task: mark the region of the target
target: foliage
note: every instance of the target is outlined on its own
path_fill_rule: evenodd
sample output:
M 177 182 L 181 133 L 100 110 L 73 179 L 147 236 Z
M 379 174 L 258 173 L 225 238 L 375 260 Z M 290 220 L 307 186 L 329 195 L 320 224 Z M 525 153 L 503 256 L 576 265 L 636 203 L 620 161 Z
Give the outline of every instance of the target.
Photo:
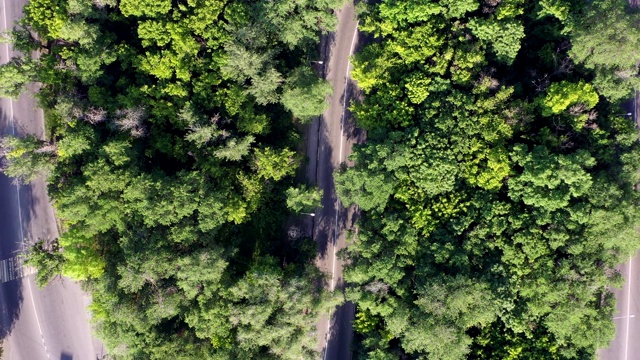
M 330 90 L 315 74 L 303 70 L 320 33 L 330 32 L 336 20 L 331 10 L 340 5 L 336 0 L 311 1 L 171 0 L 33 0 L 26 7 L 22 27 L 9 36 L 24 55 L 40 49 L 38 59 L 18 58 L 0 68 L 4 81 L 2 95 L 16 97 L 29 81 L 43 84 L 37 96 L 45 110 L 47 139 L 3 137 L 4 172 L 27 183 L 42 174 L 48 179 L 48 190 L 63 228 L 58 248 L 47 248 L 40 242 L 31 250 L 29 262 L 40 268 L 39 283 L 43 284 L 58 273 L 83 282 L 93 299 L 91 307 L 96 330 L 114 357 L 124 359 L 252 359 L 316 359 L 316 320 L 339 302 L 339 298 L 317 286 L 325 278 L 313 264 L 315 243 L 288 241 L 284 230 L 287 188 L 297 188 L 292 177 L 301 157 L 295 152 L 300 138 L 292 119 L 292 91 L 316 102 Z M 318 194 L 301 193 L 300 205 L 307 206 Z M 323 103 L 308 103 L 314 112 Z
M 25 265 L 35 268 L 37 271 L 35 276 L 36 284 L 41 288 L 46 286 L 53 278 L 61 273 L 64 262 L 64 258 L 60 250 L 58 241 L 54 240 L 49 242 L 41 239 L 33 244 L 25 255 Z
M 640 52 L 636 45 L 640 39 L 640 25 L 638 21 L 638 14 L 629 8 L 629 2 L 614 0 L 597 0 L 584 7 L 575 13 L 571 25 L 572 37 L 570 54 L 573 60 L 595 71 L 596 78 L 594 83 L 602 95 L 613 101 L 622 100 L 631 96 L 632 90 L 637 89 L 639 84 L 637 77 L 640 58 Z
M 24 183 L 28 183 L 34 180 L 41 175 L 47 177 L 54 169 L 55 165 L 54 161 L 55 157 L 56 148 L 32 135 L 29 135 L 24 138 L 20 138 L 12 136 L 5 136 L 0 143 L 0 150 L 4 158 L 3 171 L 6 175 Z
M 285 193 L 287 198 L 286 201 L 287 207 L 295 213 L 307 212 L 311 212 L 320 207 L 323 195 L 323 191 L 316 187 L 310 187 L 303 185 L 296 187 L 290 187 Z
M 612 69 L 631 69 L 633 33 L 616 35 L 607 56 L 620 57 L 620 63 L 609 62 L 595 47 L 612 33 L 597 30 L 608 23 L 598 20 L 620 15 L 628 25 L 638 26 L 638 14 L 621 11 L 623 2 L 606 1 L 580 2 L 567 0 L 539 1 L 506 0 L 493 2 L 459 1 L 419 2 L 382 1 L 361 4 L 361 28 L 376 38 L 355 56 L 353 75 L 365 94 L 363 102 L 351 105 L 358 124 L 367 129 L 367 144 L 355 146 L 351 159 L 356 165 L 335 174 L 337 193 L 344 204 L 357 204 L 362 211 L 353 243 L 345 251 L 344 279 L 353 286 L 347 290 L 347 299 L 356 302 L 357 355 L 361 359 L 589 359 L 613 337 L 614 298 L 609 289 L 621 283 L 615 267 L 640 247 L 637 186 L 640 150 L 633 122 L 616 115 L 620 110 L 603 86 L 603 74 Z
M 27 83 L 33 80 L 34 76 L 32 64 L 28 61 L 24 61 L 18 58 L 14 58 L 7 63 L 0 65 L 0 77 L 3 81 L 0 87 L 0 97 L 3 97 L 15 99 L 24 90 Z
M 565 81 L 554 83 L 547 89 L 547 93 L 542 102 L 543 107 L 542 112 L 543 117 L 561 113 L 572 105 L 580 104 L 585 106 L 588 111 L 597 105 L 598 99 L 598 95 L 592 85 L 584 82 L 577 83 L 571 83 Z
M 281 101 L 284 106 L 296 117 L 304 121 L 308 121 L 312 117 L 322 114 L 328 107 L 326 97 L 331 94 L 332 90 L 331 84 L 328 81 L 319 79 L 309 67 L 303 67 L 294 70 L 291 75 L 284 88 Z

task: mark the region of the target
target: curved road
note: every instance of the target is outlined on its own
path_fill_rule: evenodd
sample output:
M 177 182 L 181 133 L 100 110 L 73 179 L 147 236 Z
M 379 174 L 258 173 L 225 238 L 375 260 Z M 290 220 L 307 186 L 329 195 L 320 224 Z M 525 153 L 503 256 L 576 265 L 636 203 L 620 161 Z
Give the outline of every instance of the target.
M 4 359 L 13 360 L 92 360 L 102 357 L 102 345 L 92 337 L 86 306 L 88 301 L 77 284 L 65 279 L 57 279 L 44 289 L 39 289 L 27 269 L 21 269 L 16 257 L 23 248 L 25 239 L 28 243 L 38 238 L 54 238 L 58 236 L 55 218 L 43 182 L 39 181 L 27 186 L 19 186 L 0 173 L 0 253 L 0 336 L 4 350 Z M 31 133 L 43 137 L 43 115 L 31 96 L 25 94 L 17 100 L 0 99 L 0 131 L 4 134 L 17 134 Z M 12 28 L 14 23 L 22 16 L 22 9 L 27 0 L 0 0 L 0 32 Z M 0 44 L 0 63 L 4 64 L 15 54 L 9 45 Z

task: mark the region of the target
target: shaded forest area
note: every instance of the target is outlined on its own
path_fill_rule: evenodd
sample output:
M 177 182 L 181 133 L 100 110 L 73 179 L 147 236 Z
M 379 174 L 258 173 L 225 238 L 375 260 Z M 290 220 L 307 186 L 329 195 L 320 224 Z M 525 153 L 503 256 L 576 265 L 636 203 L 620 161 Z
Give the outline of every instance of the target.
M 352 105 L 358 124 L 368 131 L 368 141 L 354 150 L 355 167 L 337 174 L 338 194 L 346 204 L 357 204 L 362 211 L 358 233 L 343 255 L 351 261 L 343 275 L 353 286 L 347 289 L 347 298 L 357 303 L 356 326 L 358 359 L 593 359 L 597 348 L 605 347 L 613 337 L 615 300 L 608 288 L 621 285 L 622 278 L 613 268 L 640 247 L 637 183 L 640 158 L 637 129 L 620 108 L 620 101 L 631 98 L 638 83 L 640 16 L 621 0 L 443 0 L 439 1 L 393 0 L 360 4 L 361 29 L 375 39 L 356 56 L 353 75 L 364 93 L 364 102 Z
M 43 84 L 37 96 L 45 111 L 46 139 L 5 137 L 2 141 L 5 173 L 25 182 L 45 175 L 51 199 L 64 229 L 60 238 L 39 240 L 29 255 L 29 263 L 39 268 L 37 279 L 42 286 L 59 273 L 80 281 L 93 298 L 91 309 L 98 333 L 114 359 L 286 359 L 317 358 L 315 328 L 317 318 L 341 301 L 322 289 L 324 275 L 315 267 L 316 245 L 310 238 L 288 239 L 283 226 L 287 217 L 317 203 L 317 190 L 293 182 L 293 174 L 304 158 L 296 152 L 302 139 L 294 124 L 323 112 L 331 86 L 316 75 L 309 62 L 316 59 L 320 34 L 333 30 L 336 20 L 332 10 L 341 7 L 341 1 L 159 0 L 31 0 L 25 8 L 25 18 L 7 38 L 25 55 L 37 51 L 39 57 L 19 57 L 0 67 L 0 96 L 16 97 L 32 80 Z

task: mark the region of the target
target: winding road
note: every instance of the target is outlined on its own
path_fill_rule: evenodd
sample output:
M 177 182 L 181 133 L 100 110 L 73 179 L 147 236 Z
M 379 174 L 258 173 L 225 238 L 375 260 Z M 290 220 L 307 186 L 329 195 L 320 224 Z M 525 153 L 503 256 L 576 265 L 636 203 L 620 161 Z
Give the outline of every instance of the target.
M 44 289 L 38 289 L 30 270 L 21 268 L 18 255 L 25 248 L 26 244 L 40 238 L 52 239 L 58 236 L 55 218 L 43 181 L 37 181 L 29 185 L 17 185 L 0 173 L 0 336 L 6 360 L 94 360 L 103 356 L 103 348 L 99 341 L 93 338 L 86 308 L 88 300 L 77 284 L 65 278 L 56 279 Z M 4 135 L 8 134 L 18 136 L 29 133 L 42 137 L 44 133 L 43 114 L 30 94 L 23 94 L 18 100 L 0 99 L 0 132 Z M 26 0 L 0 0 L 0 20 L 2 32 L 12 28 L 14 24 L 21 16 Z M 8 44 L 0 44 L 0 63 L 4 64 L 16 55 Z

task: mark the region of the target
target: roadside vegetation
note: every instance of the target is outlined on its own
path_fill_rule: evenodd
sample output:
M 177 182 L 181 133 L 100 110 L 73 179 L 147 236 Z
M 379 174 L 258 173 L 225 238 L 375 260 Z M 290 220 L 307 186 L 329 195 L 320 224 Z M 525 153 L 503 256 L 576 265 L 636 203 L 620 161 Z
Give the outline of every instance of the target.
M 597 348 L 606 347 L 614 334 L 613 314 L 616 301 L 608 289 L 621 285 L 621 276 L 613 268 L 640 247 L 637 183 L 640 160 L 637 131 L 631 118 L 620 107 L 620 101 L 631 98 L 638 83 L 640 16 L 622 0 L 445 0 L 441 1 L 373 1 L 360 3 L 361 29 L 374 39 L 355 56 L 354 78 L 364 93 L 364 102 L 352 105 L 358 124 L 368 131 L 367 143 L 356 148 L 352 157 L 356 166 L 337 175 L 337 191 L 345 204 L 356 204 L 362 211 L 357 233 L 344 255 L 350 261 L 343 274 L 349 283 L 347 298 L 357 304 L 355 325 L 358 359 L 592 359 Z
M 287 217 L 317 203 L 318 191 L 295 183 L 292 176 L 304 157 L 296 152 L 302 138 L 293 124 L 323 112 L 330 85 L 317 77 L 309 62 L 316 59 L 319 35 L 332 30 L 337 20 L 332 12 L 342 1 L 144 0 L 31 0 L 25 8 L 25 18 L 7 40 L 26 55 L 37 50 L 37 57 L 24 56 L 0 67 L 0 96 L 17 97 L 29 81 L 43 84 L 37 98 L 45 110 L 47 137 L 5 137 L 2 141 L 5 173 L 25 183 L 44 175 L 63 232 L 59 239 L 38 241 L 33 248 L 27 262 L 39 268 L 38 281 L 42 286 L 59 273 L 81 281 L 94 300 L 90 306 L 99 337 L 105 342 L 111 356 L 121 359 L 312 359 L 318 357 L 315 330 L 317 318 L 336 304 L 336 298 L 322 289 L 324 276 L 315 266 L 316 246 L 310 238 L 288 239 L 283 226 Z

